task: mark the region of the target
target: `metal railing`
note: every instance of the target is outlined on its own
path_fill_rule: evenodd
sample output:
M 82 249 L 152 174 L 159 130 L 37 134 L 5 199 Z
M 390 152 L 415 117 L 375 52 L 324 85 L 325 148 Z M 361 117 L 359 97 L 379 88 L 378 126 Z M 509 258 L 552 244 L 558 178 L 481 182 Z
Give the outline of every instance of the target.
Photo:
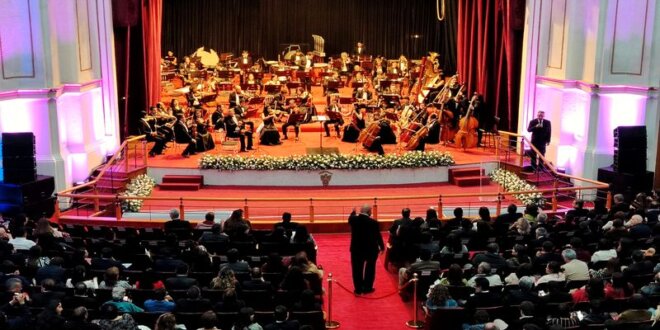
M 545 165 L 554 182 L 552 188 L 539 189 L 531 191 L 500 191 L 494 192 L 445 194 L 441 193 L 410 196 L 374 196 L 352 197 L 294 198 L 222 198 L 181 196 L 177 197 L 134 197 L 122 196 L 118 193 L 103 192 L 99 183 L 108 180 L 118 167 L 125 171 L 147 165 L 146 144 L 143 135 L 125 141 L 116 153 L 101 170 L 95 179 L 85 184 L 57 193 L 56 218 L 67 217 L 112 220 L 122 221 L 122 203 L 129 200 L 143 200 L 142 212 L 148 213 L 178 208 L 182 218 L 187 212 L 198 211 L 243 209 L 244 215 L 252 220 L 277 220 L 285 210 L 294 213 L 298 221 L 321 222 L 344 219 L 356 205 L 368 203 L 372 204 L 374 217 L 397 217 L 402 207 L 408 207 L 416 214 L 423 214 L 430 207 L 436 208 L 441 219 L 453 206 L 460 206 L 467 210 L 466 214 L 475 214 L 478 207 L 485 206 L 493 210 L 496 216 L 501 213 L 503 203 L 515 199 L 514 195 L 522 194 L 541 193 L 551 197 L 551 211 L 557 211 L 559 197 L 563 195 L 575 194 L 576 198 L 587 195 L 599 189 L 608 190 L 606 206 L 611 206 L 611 196 L 608 184 L 561 173 L 522 135 L 501 130 L 496 139 L 495 150 L 498 160 L 515 161 L 521 168 L 524 163 L 526 144 Z M 582 182 L 581 186 L 561 186 L 561 182 Z M 66 214 L 59 212 L 60 207 L 67 210 Z M 149 218 L 146 220 L 166 220 Z M 90 201 L 93 208 L 89 210 Z

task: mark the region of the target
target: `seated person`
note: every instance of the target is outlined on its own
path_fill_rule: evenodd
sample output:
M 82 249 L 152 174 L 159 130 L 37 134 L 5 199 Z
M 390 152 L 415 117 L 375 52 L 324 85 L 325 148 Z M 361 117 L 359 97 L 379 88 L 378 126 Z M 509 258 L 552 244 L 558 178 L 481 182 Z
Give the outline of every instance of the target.
M 236 115 L 233 109 L 230 109 L 227 116 L 225 117 L 224 122 L 225 124 L 227 137 L 232 138 L 238 138 L 240 142 L 240 151 L 244 152 L 247 150 L 252 150 L 253 142 L 252 138 L 253 134 L 251 130 L 246 130 L 246 126 L 244 122 L 240 120 Z
M 172 312 L 175 310 L 176 306 L 171 296 L 169 296 L 164 288 L 158 288 L 154 290 L 153 299 L 147 299 L 144 303 L 144 308 L 146 312 L 156 312 L 161 313 Z

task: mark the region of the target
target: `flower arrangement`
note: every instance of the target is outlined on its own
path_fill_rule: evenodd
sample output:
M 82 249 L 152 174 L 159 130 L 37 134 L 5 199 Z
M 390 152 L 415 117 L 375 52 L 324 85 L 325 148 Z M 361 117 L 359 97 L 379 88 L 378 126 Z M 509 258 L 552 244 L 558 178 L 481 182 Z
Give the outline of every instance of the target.
M 515 173 L 502 169 L 497 169 L 491 173 L 490 176 L 491 180 L 502 186 L 504 190 L 508 192 L 525 191 L 533 191 L 537 189 L 536 186 L 530 184 L 519 177 Z M 525 205 L 533 205 L 542 206 L 546 203 L 541 193 L 528 193 L 526 194 L 514 194 L 513 196 Z
M 455 164 L 451 153 L 434 151 L 428 152 L 412 151 L 401 155 L 391 154 L 380 156 L 373 154 L 356 154 L 344 155 L 338 154 L 316 155 L 303 155 L 279 157 L 268 156 L 256 157 L 250 157 L 219 155 L 204 155 L 200 160 L 199 165 L 200 169 L 213 169 L 230 171 L 243 170 L 315 170 L 338 169 L 384 169 L 447 166 Z
M 154 179 L 145 174 L 142 174 L 132 179 L 128 185 L 126 186 L 126 190 L 120 196 L 133 197 L 146 197 L 152 194 L 153 189 L 156 184 Z M 143 204 L 143 200 L 139 199 L 130 199 L 122 201 L 122 212 L 139 212 Z

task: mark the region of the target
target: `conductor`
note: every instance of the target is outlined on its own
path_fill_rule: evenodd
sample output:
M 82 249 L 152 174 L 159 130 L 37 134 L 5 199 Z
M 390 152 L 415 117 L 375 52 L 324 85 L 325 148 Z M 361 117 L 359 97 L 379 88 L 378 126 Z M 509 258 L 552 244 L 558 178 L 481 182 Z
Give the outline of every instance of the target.
M 528 132 L 532 132 L 531 141 L 532 145 L 545 157 L 546 147 L 550 143 L 551 139 L 551 125 L 550 121 L 544 119 L 544 111 L 539 111 L 537 114 L 537 118 L 531 121 L 528 126 Z M 542 167 L 542 162 L 539 158 L 537 165 L 537 156 L 535 152 L 530 153 L 531 162 L 531 166 L 534 171 L 537 171 L 539 167 Z
M 374 292 L 373 284 L 375 279 L 375 267 L 378 254 L 384 251 L 384 245 L 377 220 L 371 218 L 371 206 L 366 204 L 361 207 L 360 213 L 356 215 L 356 211 L 354 208 L 348 219 L 351 230 L 351 243 L 350 247 L 351 257 L 352 274 L 355 294 L 366 294 Z

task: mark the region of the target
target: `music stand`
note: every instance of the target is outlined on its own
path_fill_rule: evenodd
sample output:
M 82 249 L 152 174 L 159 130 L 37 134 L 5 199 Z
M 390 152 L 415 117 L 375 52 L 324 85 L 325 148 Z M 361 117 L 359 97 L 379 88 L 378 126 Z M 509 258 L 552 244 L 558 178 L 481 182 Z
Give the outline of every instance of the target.
M 317 148 L 312 147 L 306 148 L 307 154 L 339 154 L 339 149 L 335 147 L 333 148 L 325 148 L 324 150 L 323 143 L 323 125 L 325 121 L 331 120 L 331 116 L 318 115 L 316 116 L 312 116 L 312 122 L 320 122 L 321 128 L 319 131 L 319 147 Z M 325 113 L 329 115 L 331 112 Z
M 265 98 L 263 97 L 258 96 L 256 97 L 252 97 L 248 102 L 248 109 L 252 108 L 256 108 L 257 110 L 254 114 L 255 116 L 258 112 L 258 108 L 262 108 L 263 110 L 264 102 Z
M 218 70 L 217 73 L 218 73 L 218 77 L 222 79 L 232 79 L 233 77 L 233 72 L 229 70 Z
M 217 84 L 216 85 L 220 91 L 231 91 L 233 88 L 232 84 L 229 82 L 221 82 Z
M 265 84 L 264 89 L 268 94 L 277 94 L 281 92 L 281 85 L 266 85 Z
M 391 104 L 391 105 L 400 103 L 400 96 L 395 94 L 383 94 L 381 96 L 386 104 Z
M 327 89 L 330 90 L 338 90 L 343 87 L 343 82 L 340 80 L 334 81 L 336 80 L 329 80 L 328 82 Z
M 303 85 L 301 83 L 300 81 L 291 81 L 286 84 L 288 91 L 289 89 L 289 94 L 291 94 L 291 91 L 292 89 L 297 91 L 297 88 Z M 296 93 L 297 95 L 297 92 Z
M 354 82 L 353 81 L 352 86 L 354 90 L 358 88 L 363 88 L 365 84 L 364 82 Z

